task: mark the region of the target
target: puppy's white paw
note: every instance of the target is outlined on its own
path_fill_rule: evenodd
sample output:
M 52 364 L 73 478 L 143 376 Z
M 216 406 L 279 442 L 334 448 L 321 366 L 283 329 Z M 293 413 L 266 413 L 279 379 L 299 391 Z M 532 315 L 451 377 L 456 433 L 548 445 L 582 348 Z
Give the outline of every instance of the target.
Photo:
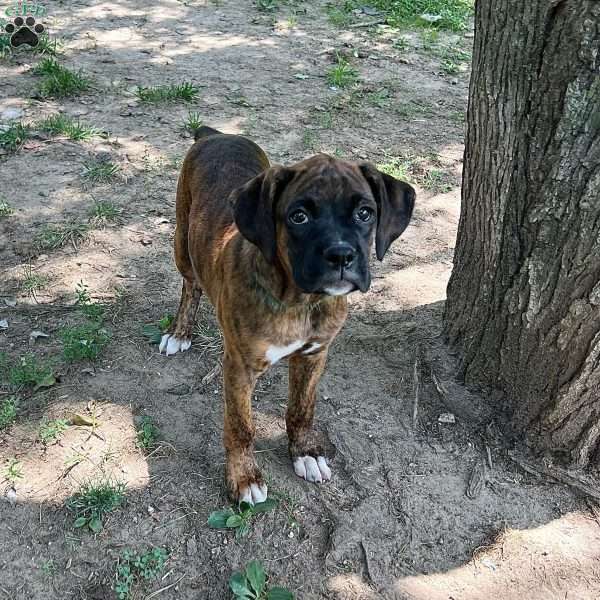
M 310 456 L 304 456 L 294 459 L 293 463 L 295 474 L 310 482 L 320 483 L 331 480 L 331 471 L 327 464 L 325 457 L 319 455 L 316 459 Z
M 247 488 L 243 488 L 240 493 L 239 503 L 245 502 L 251 505 L 258 504 L 264 502 L 267 498 L 267 485 L 263 483 L 260 487 L 258 484 L 253 483 Z
M 164 334 L 159 345 L 159 353 L 163 353 L 164 350 L 166 356 L 172 355 L 178 352 L 182 352 L 188 350 L 191 346 L 191 339 L 179 338 L 171 334 Z

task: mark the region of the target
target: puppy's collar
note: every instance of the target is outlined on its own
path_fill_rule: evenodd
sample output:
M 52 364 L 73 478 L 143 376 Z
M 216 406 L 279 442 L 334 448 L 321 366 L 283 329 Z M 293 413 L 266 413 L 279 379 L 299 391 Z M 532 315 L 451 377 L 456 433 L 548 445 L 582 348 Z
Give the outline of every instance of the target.
M 260 299 L 272 312 L 277 313 L 293 310 L 305 310 L 308 312 L 319 309 L 328 296 L 324 296 L 315 302 L 304 302 L 292 304 L 284 302 L 273 295 L 258 273 L 255 270 L 252 275 L 252 281 L 254 289 Z

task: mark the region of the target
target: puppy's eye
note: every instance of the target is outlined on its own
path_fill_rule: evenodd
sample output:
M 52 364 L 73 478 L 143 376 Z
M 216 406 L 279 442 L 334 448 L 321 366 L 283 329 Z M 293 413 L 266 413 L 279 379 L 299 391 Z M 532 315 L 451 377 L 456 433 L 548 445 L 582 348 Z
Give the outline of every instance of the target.
M 297 225 L 301 225 L 307 223 L 309 219 L 307 213 L 302 210 L 296 210 L 289 216 L 289 220 L 292 224 Z
M 374 214 L 373 210 L 367 207 L 361 207 L 356 211 L 355 216 L 357 220 L 362 222 L 366 222 L 370 221 Z

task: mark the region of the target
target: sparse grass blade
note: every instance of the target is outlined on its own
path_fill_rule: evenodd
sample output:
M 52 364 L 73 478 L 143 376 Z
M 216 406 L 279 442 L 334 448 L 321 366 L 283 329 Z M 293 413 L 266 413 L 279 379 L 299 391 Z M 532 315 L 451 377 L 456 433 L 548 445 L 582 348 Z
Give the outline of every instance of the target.
M 18 406 L 18 400 L 16 396 L 10 396 L 4 400 L 0 401 L 0 431 L 6 429 L 12 425 L 16 419 Z
M 88 140 L 94 136 L 100 134 L 100 130 L 94 127 L 85 125 L 80 122 L 73 119 L 67 115 L 61 114 L 57 114 L 46 118 L 37 124 L 40 129 L 54 135 L 65 135 L 70 139 L 76 141 Z
M 96 222 L 101 223 L 118 221 L 122 211 L 111 201 L 94 201 L 94 204 L 90 210 L 89 214 L 91 219 Z
M 196 112 L 189 112 L 187 119 L 184 123 L 184 128 L 188 131 L 193 134 L 204 124 L 200 116 L 200 113 Z
M 102 530 L 104 517 L 121 506 L 125 496 L 125 484 L 107 479 L 96 481 L 89 481 L 83 484 L 79 490 L 67 500 L 67 507 L 76 517 L 74 524 L 74 528 L 87 528 L 96 534 Z
M 78 95 L 90 89 L 91 85 L 91 79 L 86 76 L 80 71 L 75 72 L 59 64 L 55 58 L 44 58 L 38 64 L 34 70 L 35 74 L 42 75 L 43 79 L 39 89 L 40 96 L 45 97 L 53 97 L 60 98 L 74 96 Z
M 385 13 L 387 24 L 397 28 L 409 25 L 414 25 L 459 31 L 465 30 L 473 13 L 474 0 L 371 0 L 371 4 Z
M 59 440 L 70 424 L 67 420 L 63 419 L 50 420 L 44 419 L 39 428 L 39 435 L 40 439 L 44 445 L 48 445 Z
M 76 248 L 78 244 L 85 240 L 89 232 L 89 227 L 87 224 L 75 221 L 72 221 L 61 224 L 46 225 L 36 236 L 35 239 L 36 246 L 41 250 L 51 250 L 59 248 L 70 243 Z
M 349 63 L 344 57 L 339 54 L 337 56 L 337 64 L 328 71 L 327 76 L 327 80 L 330 85 L 341 88 L 349 86 L 358 80 L 358 72 Z
M 190 82 L 185 82 L 181 84 L 175 84 L 150 87 L 143 87 L 139 86 L 135 92 L 140 101 L 147 103 L 176 102 L 179 101 L 190 102 L 196 99 L 199 93 L 199 89 Z
M 93 183 L 104 183 L 113 180 L 120 171 L 120 167 L 116 164 L 110 161 L 88 161 L 83 163 L 84 169 L 83 175 L 85 179 Z

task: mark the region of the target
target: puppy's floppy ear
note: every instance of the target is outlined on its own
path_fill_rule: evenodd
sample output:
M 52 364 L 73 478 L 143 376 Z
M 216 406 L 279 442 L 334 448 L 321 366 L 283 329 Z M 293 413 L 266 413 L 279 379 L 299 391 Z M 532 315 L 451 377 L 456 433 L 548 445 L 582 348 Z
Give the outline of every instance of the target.
M 378 260 L 382 260 L 392 242 L 400 236 L 409 223 L 414 206 L 416 194 L 414 189 L 408 184 L 379 171 L 371 163 L 362 163 L 358 165 L 370 187 L 378 208 L 376 236 L 376 253 Z
M 270 263 L 274 261 L 276 253 L 276 217 L 275 213 L 277 201 L 283 190 L 294 174 L 293 170 L 278 166 L 268 168 L 241 187 L 232 192 L 229 199 L 233 209 L 235 222 L 241 234 L 260 249 L 266 260 Z

